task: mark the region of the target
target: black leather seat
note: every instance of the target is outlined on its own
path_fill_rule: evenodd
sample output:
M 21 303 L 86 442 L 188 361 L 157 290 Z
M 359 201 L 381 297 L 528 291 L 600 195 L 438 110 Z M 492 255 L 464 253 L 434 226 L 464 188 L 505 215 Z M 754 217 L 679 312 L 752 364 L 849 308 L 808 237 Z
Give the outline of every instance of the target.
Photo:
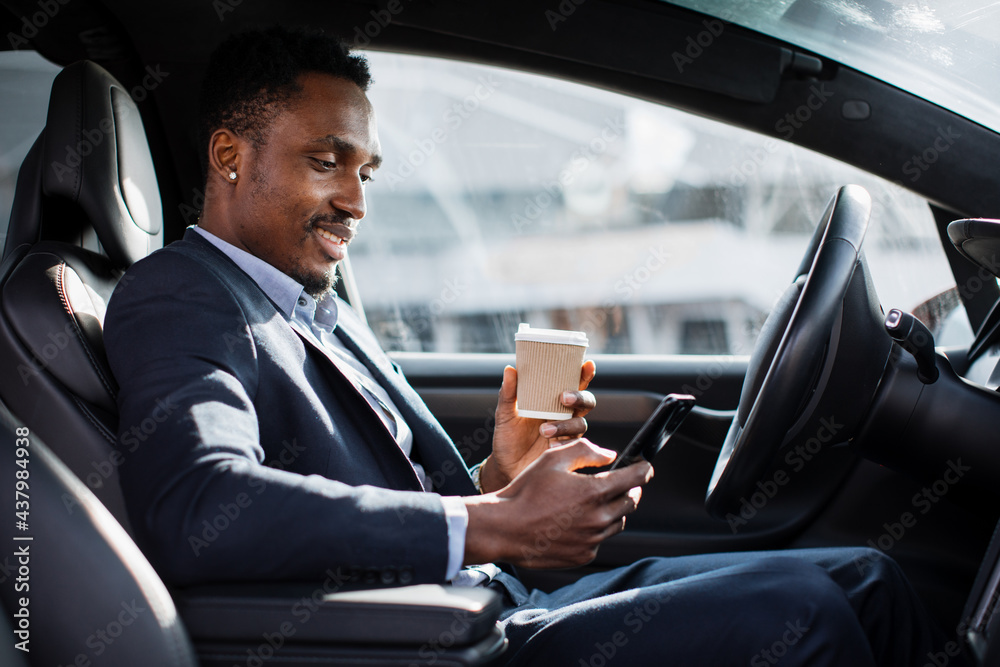
M 45 127 L 20 168 L 0 273 L 0 368 L 17 370 L 0 375 L 0 398 L 42 437 L 124 526 L 128 527 L 116 471 L 122 456 L 113 449 L 117 434 L 115 382 L 108 368 L 101 339 L 106 304 L 121 275 L 130 264 L 162 245 L 162 212 L 155 172 L 139 111 L 124 87 L 102 68 L 84 60 L 68 67 L 54 80 Z
M 55 457 L 32 431 L 15 422 L 6 410 L 0 407 L 0 447 L 4 453 L 4 474 L 0 476 L 0 505 L 8 518 L 0 528 L 0 537 L 7 546 L 4 565 L 10 578 L 0 589 L 0 606 L 16 632 L 4 636 L 7 645 L 24 642 L 26 664 L 37 666 L 70 665 L 168 667 L 194 667 L 198 664 L 193 647 L 168 591 L 134 543 L 93 494 Z M 17 485 L 16 470 L 28 470 L 23 491 L 29 503 L 15 508 Z M 23 530 L 15 521 L 15 510 L 24 512 Z M 23 469 L 15 462 L 25 460 Z M 18 590 L 18 581 L 26 586 Z
M 0 479 L 0 506 L 8 518 L 0 532 L 6 544 L 20 545 L 13 538 L 32 535 L 30 610 L 33 641 L 27 662 L 32 665 L 90 664 L 111 667 L 195 665 L 190 636 L 202 666 L 265 663 L 271 666 L 314 664 L 406 665 L 431 660 L 438 665 L 480 665 L 496 663 L 506 646 L 503 632 L 495 625 L 500 612 L 498 596 L 490 590 L 419 586 L 370 591 L 329 588 L 326 582 L 232 585 L 171 592 L 181 611 L 180 621 L 171 596 L 123 529 L 128 527 L 116 471 L 129 447 L 117 448 L 116 384 L 107 365 L 102 340 L 105 306 L 127 267 L 162 244 L 162 212 L 152 160 L 138 111 L 123 87 L 100 66 L 83 61 L 66 68 L 54 81 L 46 126 L 21 166 L 0 273 L 0 446 L 8 457 L 16 450 L 12 427 L 30 429 L 30 530 L 18 534 L 13 519 L 17 478 L 5 464 Z M 17 624 L 21 597 L 13 586 L 0 586 L 5 617 Z

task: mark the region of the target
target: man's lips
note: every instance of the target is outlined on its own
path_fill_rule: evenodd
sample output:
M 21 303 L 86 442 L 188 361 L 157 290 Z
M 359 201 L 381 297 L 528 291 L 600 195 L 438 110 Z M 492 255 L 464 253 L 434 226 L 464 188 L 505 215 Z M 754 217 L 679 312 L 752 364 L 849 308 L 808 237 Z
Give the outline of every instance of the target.
M 316 232 L 321 244 L 324 248 L 328 256 L 335 260 L 342 260 L 345 255 L 347 246 L 354 236 L 354 230 L 347 226 L 339 223 L 327 224 L 313 223 L 312 228 Z
M 322 237 L 335 242 L 343 241 L 349 244 L 355 235 L 354 229 L 342 223 L 325 223 L 315 222 L 312 226 Z

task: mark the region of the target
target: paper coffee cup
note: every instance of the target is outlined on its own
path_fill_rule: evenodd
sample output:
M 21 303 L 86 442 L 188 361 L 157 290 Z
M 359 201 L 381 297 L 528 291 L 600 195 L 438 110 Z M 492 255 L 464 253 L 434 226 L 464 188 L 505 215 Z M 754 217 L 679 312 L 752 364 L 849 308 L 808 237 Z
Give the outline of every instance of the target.
M 515 336 L 517 381 L 517 408 L 520 416 L 550 420 L 563 420 L 572 417 L 572 410 L 561 403 L 561 395 L 565 390 L 574 391 L 579 389 L 581 369 L 589 340 L 584 332 L 547 329 L 532 329 L 529 324 L 521 323 Z

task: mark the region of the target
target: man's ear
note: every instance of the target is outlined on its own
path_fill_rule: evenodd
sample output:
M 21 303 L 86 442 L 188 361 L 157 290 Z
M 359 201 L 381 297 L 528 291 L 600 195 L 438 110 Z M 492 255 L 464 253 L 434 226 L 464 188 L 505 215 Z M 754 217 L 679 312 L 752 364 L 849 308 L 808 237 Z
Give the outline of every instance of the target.
M 218 129 L 210 136 L 208 149 L 209 153 L 208 157 L 209 161 L 208 167 L 210 175 L 215 173 L 223 182 L 235 184 L 242 175 L 240 168 L 243 164 L 243 155 L 249 147 L 245 141 L 234 133 L 226 129 Z

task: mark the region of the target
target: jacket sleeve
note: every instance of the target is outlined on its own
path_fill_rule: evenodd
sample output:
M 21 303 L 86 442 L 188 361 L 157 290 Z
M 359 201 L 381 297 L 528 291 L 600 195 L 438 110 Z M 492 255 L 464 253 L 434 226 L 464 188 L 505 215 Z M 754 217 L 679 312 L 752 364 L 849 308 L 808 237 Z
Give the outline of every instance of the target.
M 448 553 L 447 525 L 440 497 L 435 494 L 348 485 L 317 475 L 302 475 L 265 466 L 253 397 L 258 382 L 257 345 L 243 309 L 222 278 L 200 262 L 168 248 L 132 266 L 115 291 L 108 308 L 105 331 L 108 360 L 119 384 L 121 483 L 136 540 L 164 579 L 178 585 L 239 580 L 314 580 L 329 578 L 398 584 L 438 582 L 444 578 Z

